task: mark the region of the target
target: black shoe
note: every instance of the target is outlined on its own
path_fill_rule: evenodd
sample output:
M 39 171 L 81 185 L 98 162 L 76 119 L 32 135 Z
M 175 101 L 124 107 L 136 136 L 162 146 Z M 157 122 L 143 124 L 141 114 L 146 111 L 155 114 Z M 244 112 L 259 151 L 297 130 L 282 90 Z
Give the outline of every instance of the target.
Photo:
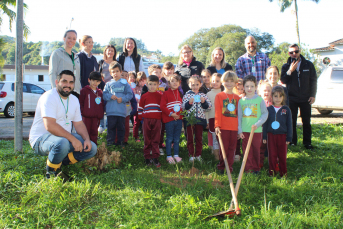
M 224 174 L 224 170 L 220 169 L 218 169 L 218 174 L 223 175 Z
M 308 145 L 304 145 L 305 148 L 309 150 L 313 150 L 314 149 L 312 145 L 310 144 Z
M 46 174 L 46 178 L 49 179 L 52 177 L 56 177 L 57 176 L 57 172 L 55 171 L 47 171 Z
M 162 167 L 161 166 L 161 165 L 158 160 L 159 159 L 155 158 L 153 160 L 152 158 L 154 165 L 158 168 Z
M 291 142 L 289 145 L 290 146 L 296 146 L 297 144 Z
M 152 163 L 152 159 L 145 159 L 145 162 L 147 166 L 151 166 L 153 162 Z
M 57 177 L 60 177 L 63 181 L 63 183 L 70 181 L 71 181 L 71 178 L 66 174 L 61 171 L 61 173 L 60 171 L 57 175 Z

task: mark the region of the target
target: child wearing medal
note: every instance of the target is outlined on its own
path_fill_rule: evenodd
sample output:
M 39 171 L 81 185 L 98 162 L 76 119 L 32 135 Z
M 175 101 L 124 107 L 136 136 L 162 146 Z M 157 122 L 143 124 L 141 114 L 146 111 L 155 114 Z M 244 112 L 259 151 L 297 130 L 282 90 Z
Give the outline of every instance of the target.
M 90 73 L 88 81 L 90 84 L 81 89 L 80 94 L 79 100 L 80 104 L 82 118 L 87 130 L 90 137 L 90 140 L 97 144 L 98 129 L 100 122 L 104 115 L 104 108 L 103 95 L 102 91 L 98 87 L 102 80 L 102 77 L 100 73 L 96 71 Z
M 250 149 L 245 168 L 245 172 L 252 172 L 259 175 L 260 167 L 260 147 L 262 139 L 262 124 L 267 120 L 268 116 L 268 112 L 265 103 L 261 97 L 256 94 L 255 95 L 257 83 L 255 77 L 251 75 L 247 75 L 243 80 L 243 85 L 245 93 L 245 96 L 239 100 L 238 109 L 238 137 L 243 139 L 242 147 L 244 153 L 246 148 L 250 134 L 251 130 L 253 129 L 255 130 Z
M 287 153 L 287 146 L 292 140 L 292 117 L 290 109 L 286 104 L 286 96 L 284 90 L 281 86 L 275 86 L 272 90 L 272 97 L 273 105 L 267 108 L 269 113 L 268 118 L 264 125 L 263 132 L 263 143 L 267 143 L 269 154 L 268 158 L 269 164 L 269 173 L 271 176 L 276 175 L 277 160 L 279 160 L 279 172 L 281 177 L 287 174 L 287 167 L 286 163 Z
M 169 76 L 169 90 L 165 91 L 162 96 L 160 105 L 162 112 L 162 120 L 165 124 L 166 134 L 166 149 L 167 159 L 166 159 L 169 164 L 173 164 L 181 162 L 183 160 L 179 156 L 179 145 L 182 126 L 182 117 L 181 113 L 182 99 L 182 93 L 178 90 L 181 83 L 181 76 L 175 73 Z M 172 158 L 171 152 L 171 148 L 172 141 L 174 144 L 174 155 Z
M 215 98 L 215 132 L 217 136 L 220 133 L 223 140 L 223 147 L 225 151 L 229 167 L 231 173 L 233 170 L 233 166 L 237 142 L 238 124 L 238 110 L 237 110 L 240 97 L 232 92 L 235 87 L 238 79 L 238 78 L 235 72 L 229 70 L 224 73 L 221 78 L 221 81 L 225 89 L 224 91 L 217 94 Z M 224 174 L 225 165 L 224 162 L 221 149 L 220 148 L 219 159 L 219 163 L 217 166 L 217 168 L 221 174 Z

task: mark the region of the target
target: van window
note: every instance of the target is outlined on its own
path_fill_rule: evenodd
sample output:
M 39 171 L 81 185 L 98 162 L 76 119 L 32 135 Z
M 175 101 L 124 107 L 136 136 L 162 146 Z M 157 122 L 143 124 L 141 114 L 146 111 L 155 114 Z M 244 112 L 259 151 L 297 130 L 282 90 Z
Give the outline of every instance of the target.
M 336 83 L 343 83 L 343 69 L 333 69 L 331 75 L 331 82 Z

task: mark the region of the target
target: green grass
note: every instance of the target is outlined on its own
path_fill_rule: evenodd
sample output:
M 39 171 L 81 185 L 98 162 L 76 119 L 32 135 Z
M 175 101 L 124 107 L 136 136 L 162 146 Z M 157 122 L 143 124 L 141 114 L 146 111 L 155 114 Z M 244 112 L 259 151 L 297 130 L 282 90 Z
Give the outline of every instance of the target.
M 242 213 L 241 217 L 213 219 L 205 220 L 207 216 L 227 209 L 231 200 L 231 196 L 227 176 L 216 174 L 216 163 L 207 145 L 207 135 L 204 134 L 203 164 L 195 163 L 195 167 L 202 171 L 202 175 L 198 177 L 181 175 L 191 169 L 192 165 L 188 161 L 185 137 L 182 137 L 180 156 L 186 161 L 178 166 L 166 164 L 165 156 L 161 156 L 162 168 L 146 168 L 142 152 L 143 143 L 136 143 L 130 139 L 130 145 L 123 152 L 123 161 L 119 167 L 109 166 L 105 172 L 94 171 L 89 174 L 85 174 L 82 162 L 63 169 L 75 178 L 72 182 L 64 183 L 58 178 L 48 180 L 44 178 L 46 157 L 34 155 L 27 141 L 24 142 L 24 153 L 13 153 L 13 141 L 0 141 L 0 228 L 116 228 L 120 227 L 131 228 L 342 228 L 343 190 L 343 126 L 329 125 L 313 125 L 313 143 L 316 147 L 315 151 L 305 150 L 302 146 L 290 147 L 288 154 L 288 178 L 269 177 L 264 169 L 259 176 L 248 174 L 244 175 L 238 197 Z M 233 177 L 235 183 L 237 179 L 240 164 L 235 162 Z M 298 136 L 302 137 L 302 130 L 298 130 Z M 269 165 L 265 161 L 265 169 Z

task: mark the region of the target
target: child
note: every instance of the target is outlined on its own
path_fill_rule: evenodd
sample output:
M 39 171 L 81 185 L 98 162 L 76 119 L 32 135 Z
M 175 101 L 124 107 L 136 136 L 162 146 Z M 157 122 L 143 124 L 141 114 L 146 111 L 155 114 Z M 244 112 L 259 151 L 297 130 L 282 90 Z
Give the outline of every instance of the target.
M 154 164 L 157 168 L 162 167 L 158 160 L 160 154 L 159 150 L 159 146 L 161 127 L 161 120 L 162 116 L 160 107 L 161 97 L 162 97 L 161 93 L 157 92 L 157 89 L 159 85 L 159 78 L 154 75 L 149 75 L 147 85 L 149 91 L 147 93 L 143 94 L 140 100 L 139 105 L 138 116 L 141 121 L 144 117 L 143 125 L 144 145 L 144 155 L 147 166 Z
M 106 109 L 108 124 L 107 143 L 109 146 L 114 144 L 117 145 L 123 145 L 123 142 L 125 134 L 125 127 L 126 107 L 126 103 L 130 101 L 133 97 L 133 93 L 131 88 L 125 79 L 121 79 L 122 67 L 118 62 L 114 61 L 110 64 L 109 69 L 110 73 L 113 79 L 107 83 L 106 83 L 103 94 L 104 100 L 107 100 Z M 115 142 L 116 136 L 117 138 L 117 142 Z
M 268 112 L 265 104 L 262 98 L 255 93 L 257 84 L 255 77 L 251 75 L 247 75 L 243 80 L 244 92 L 245 90 L 245 96 L 239 100 L 238 111 L 238 137 L 243 139 L 243 153 L 247 145 L 251 130 L 254 129 L 255 131 L 252 141 L 250 149 L 245 168 L 245 172 L 253 172 L 256 174 L 258 174 L 260 170 L 260 148 L 262 137 L 262 125 L 268 117 Z
M 202 136 L 203 130 L 207 125 L 206 117 L 205 114 L 205 110 L 211 110 L 212 105 L 206 94 L 199 92 L 202 84 L 200 78 L 197 76 L 191 76 L 189 79 L 189 87 L 192 89 L 187 92 L 183 98 L 182 106 L 187 111 L 188 115 L 195 110 L 195 117 L 199 122 L 192 127 L 192 126 L 186 123 L 187 128 L 187 146 L 189 153 L 190 158 L 189 161 L 192 162 L 196 159 L 202 161 L 201 157 L 202 149 Z M 195 154 L 194 151 L 193 135 L 195 135 L 196 149 Z
M 161 92 L 162 93 L 168 89 L 168 85 L 167 81 L 162 75 L 162 70 L 161 66 L 157 64 L 153 64 L 148 67 L 148 71 L 149 75 L 156 75 L 159 79 L 159 87 L 158 85 L 157 91 Z M 145 85 L 142 90 L 142 95 L 148 91 L 148 87 Z
M 268 144 L 269 158 L 268 156 L 269 166 L 269 172 L 270 176 L 275 175 L 277 164 L 277 160 L 279 160 L 279 171 L 281 177 L 287 174 L 287 167 L 286 163 L 287 153 L 287 145 L 291 142 L 292 138 L 292 119 L 291 112 L 288 106 L 286 106 L 286 96 L 282 86 L 275 86 L 272 91 L 272 95 L 273 105 L 267 108 L 269 113 L 267 121 L 264 125 L 263 132 L 263 142 Z
M 205 94 L 207 94 L 211 89 L 211 73 L 208 69 L 204 69 L 205 70 L 202 70 L 201 74 L 202 84 L 203 82 L 201 89 L 200 87 L 199 91 Z
M 270 107 L 268 106 L 272 105 L 272 99 L 271 95 L 272 89 L 271 85 L 267 82 L 263 81 L 260 81 L 258 89 L 258 93 L 263 99 L 266 105 L 266 107 Z
M 137 85 L 133 90 L 137 103 L 139 104 L 141 96 L 143 86 L 146 84 L 147 80 L 146 74 L 142 71 L 143 72 L 138 72 L 137 75 L 136 85 Z M 133 133 L 133 137 L 135 138 L 136 142 L 140 142 L 139 136 L 138 135 L 138 131 L 140 127 L 141 122 L 140 121 L 138 118 L 138 114 L 137 112 L 134 116 Z
M 215 133 L 218 135 L 220 132 L 223 140 L 223 146 L 231 173 L 233 170 L 232 166 L 234 162 L 235 152 L 237 140 L 238 126 L 238 112 L 237 110 L 240 97 L 232 92 L 236 85 L 238 78 L 235 72 L 230 70 L 225 72 L 221 78 L 221 81 L 225 89 L 224 91 L 217 94 L 215 98 Z M 224 170 L 225 166 L 224 161 L 222 154 L 221 148 L 220 147 L 219 162 L 217 167 L 221 174 L 224 174 Z
M 279 71 L 277 66 L 271 66 L 267 68 L 266 72 L 265 77 L 270 84 L 272 88 L 278 85 L 278 83 L 280 79 Z M 286 98 L 286 105 L 288 106 L 289 104 L 288 91 L 286 87 L 282 86 L 284 90 Z
M 136 74 L 134 71 L 130 71 L 128 74 L 128 81 L 131 87 L 134 88 L 135 88 L 136 84 L 136 77 L 137 79 Z M 132 84 L 133 83 L 135 84 Z
M 239 78 L 235 88 L 234 88 L 233 92 L 241 98 L 245 96 L 243 85 L 243 80 L 240 78 Z M 237 139 L 237 143 L 235 155 L 235 159 L 234 160 L 235 162 L 240 161 L 241 157 L 241 139 Z
M 167 163 L 173 164 L 181 162 L 182 158 L 179 157 L 179 145 L 182 126 L 182 116 L 180 115 L 181 111 L 182 101 L 182 95 L 178 88 L 181 83 L 181 77 L 177 74 L 169 75 L 169 90 L 163 93 L 161 101 L 162 119 L 165 124 L 166 134 L 166 143 Z M 174 157 L 171 156 L 171 147 L 172 141 L 174 144 Z
M 123 78 L 127 81 L 128 81 L 129 75 L 127 71 L 123 70 L 121 74 L 121 78 Z
M 97 144 L 98 133 L 98 129 L 100 122 L 104 115 L 104 110 L 103 93 L 98 87 L 102 80 L 102 75 L 98 72 L 91 72 L 88 79 L 89 85 L 88 85 L 81 89 L 79 98 L 82 118 L 84 122 L 91 140 L 96 144 Z
M 211 138 L 208 138 L 209 142 L 208 144 L 213 146 L 212 150 L 212 154 L 214 154 L 216 160 L 219 160 L 219 145 L 215 132 L 215 101 L 216 95 L 222 91 L 221 88 L 221 79 L 222 75 L 219 73 L 215 73 L 212 75 L 211 86 L 212 88 L 210 92 L 206 93 L 212 105 L 212 109 L 207 112 L 206 113 L 206 119 L 208 120 L 209 130 L 208 136 L 211 136 Z
M 175 70 L 175 68 L 172 62 L 168 61 L 164 63 L 162 70 L 162 75 L 165 79 L 169 80 L 168 77 L 170 75 L 174 74 Z M 180 84 L 179 88 L 178 88 L 182 95 L 184 94 L 184 93 Z

